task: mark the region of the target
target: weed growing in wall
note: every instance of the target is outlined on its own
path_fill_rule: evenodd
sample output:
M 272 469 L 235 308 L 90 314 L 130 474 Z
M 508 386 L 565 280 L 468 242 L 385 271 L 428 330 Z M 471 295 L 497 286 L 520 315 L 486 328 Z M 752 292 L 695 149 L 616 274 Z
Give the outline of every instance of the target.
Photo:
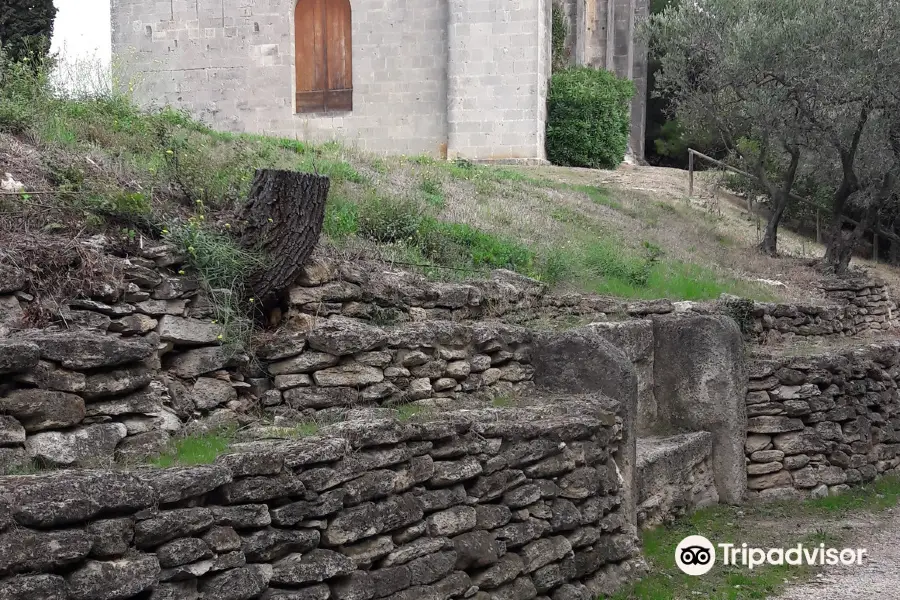
M 726 314 L 732 318 L 738 325 L 742 333 L 750 333 L 753 323 L 753 316 L 754 302 L 748 299 L 737 297 L 727 297 L 722 299 Z
M 264 265 L 264 259 L 239 247 L 232 237 L 215 232 L 206 225 L 202 202 L 198 202 L 198 212 L 185 222 L 175 222 L 163 231 L 164 236 L 177 248 L 184 253 L 188 264 L 198 279 L 212 307 L 215 320 L 222 328 L 222 342 L 228 352 L 237 353 L 248 349 L 253 329 L 252 315 L 254 308 L 254 299 L 247 296 L 245 280 L 248 275 Z

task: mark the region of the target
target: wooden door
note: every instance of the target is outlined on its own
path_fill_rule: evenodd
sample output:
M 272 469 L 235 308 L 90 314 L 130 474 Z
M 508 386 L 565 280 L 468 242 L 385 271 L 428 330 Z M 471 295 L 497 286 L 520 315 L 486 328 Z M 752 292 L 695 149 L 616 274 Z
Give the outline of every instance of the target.
M 352 60 L 351 9 L 349 0 L 299 0 L 295 9 L 295 44 L 296 112 L 352 111 Z

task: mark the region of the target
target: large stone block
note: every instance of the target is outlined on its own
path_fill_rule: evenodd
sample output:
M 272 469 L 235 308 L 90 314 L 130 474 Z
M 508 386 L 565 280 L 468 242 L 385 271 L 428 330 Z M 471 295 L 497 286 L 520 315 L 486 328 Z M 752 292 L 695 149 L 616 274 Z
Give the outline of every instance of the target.
M 88 466 L 107 465 L 113 463 L 116 446 L 127 436 L 127 427 L 120 423 L 103 423 L 78 428 L 68 431 L 45 431 L 28 437 L 26 441 L 26 449 L 29 455 L 48 464 L 60 466 L 71 466 L 75 465 Z
M 593 323 L 590 327 L 615 347 L 622 351 L 635 367 L 638 389 L 638 404 L 636 422 L 637 435 L 649 435 L 658 430 L 657 423 L 657 409 L 653 386 L 654 357 L 653 324 L 651 320 L 641 319 L 618 322 Z
M 713 471 L 720 500 L 730 503 L 740 503 L 743 499 L 747 481 L 746 476 L 744 447 L 747 434 L 746 400 L 747 378 L 742 335 L 736 323 L 728 317 L 720 316 L 695 315 L 684 317 L 662 317 L 654 319 L 654 386 L 660 421 L 672 424 L 675 432 L 708 431 L 713 435 Z
M 63 392 L 35 389 L 21 389 L 14 391 L 5 397 L 0 399 L 0 412 L 14 417 L 20 422 L 27 432 L 36 432 L 52 429 L 67 428 L 81 423 L 85 416 L 85 404 L 83 399 L 77 395 Z
M 93 540 L 89 534 L 79 529 L 60 531 L 35 531 L 22 528 L 12 528 L 0 534 L 0 575 L 7 575 L 19 573 L 36 573 L 57 571 L 63 568 L 77 563 L 87 556 L 92 546 Z
M 13 340 L 0 340 L 0 375 L 28 371 L 37 367 L 40 357 L 40 350 L 37 345 L 29 342 Z
M 342 318 L 335 318 L 327 321 L 314 329 L 307 334 L 307 343 L 311 348 L 334 355 L 341 356 L 374 349 L 387 342 L 388 336 L 384 330 L 361 322 Z
M 545 333 L 535 340 L 532 361 L 535 371 L 533 381 L 537 387 L 556 395 L 570 393 L 591 395 L 599 404 L 607 404 L 622 420 L 623 426 L 615 460 L 625 482 L 624 509 L 630 523 L 636 524 L 635 476 L 636 458 L 636 424 L 638 401 L 638 388 L 637 377 L 634 367 L 625 354 L 592 329 L 586 328 L 559 333 Z
M 13 476 L 0 478 L 0 495 L 9 501 L 12 518 L 21 525 L 44 528 L 65 526 L 87 521 L 101 514 L 110 514 L 134 512 L 154 505 L 159 497 L 152 487 L 147 485 L 134 475 L 118 471 L 90 470 L 86 471 L 66 471 L 28 476 Z
M 159 319 L 157 330 L 162 341 L 172 343 L 177 346 L 197 346 L 218 344 L 221 339 L 222 333 L 222 326 L 218 324 L 193 318 L 185 318 L 169 315 L 164 315 Z
M 657 519 L 676 515 L 683 509 L 691 510 L 718 503 L 718 494 L 711 473 L 704 471 L 711 459 L 712 447 L 712 435 L 706 431 L 667 437 L 639 438 L 637 451 L 638 463 L 637 491 L 639 506 L 639 518 L 647 519 L 644 524 L 654 524 Z
M 112 600 L 131 597 L 140 592 L 148 589 L 157 582 L 160 571 L 160 566 L 155 554 L 138 554 L 110 561 L 89 561 L 66 577 L 69 596 L 72 600 Z
M 22 339 L 38 346 L 43 359 L 60 363 L 65 369 L 84 370 L 103 367 L 112 367 L 128 363 L 141 361 L 151 356 L 156 350 L 156 345 L 151 338 L 121 338 L 82 331 L 51 332 L 47 331 L 38 331 L 20 335 Z

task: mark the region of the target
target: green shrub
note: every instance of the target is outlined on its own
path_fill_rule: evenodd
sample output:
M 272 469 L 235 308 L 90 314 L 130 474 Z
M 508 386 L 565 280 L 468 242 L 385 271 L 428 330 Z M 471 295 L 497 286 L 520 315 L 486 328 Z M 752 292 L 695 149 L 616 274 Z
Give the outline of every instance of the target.
M 48 87 L 47 71 L 43 69 L 34 69 L 28 63 L 12 61 L 6 53 L 0 50 L 0 130 L 15 134 L 22 134 L 32 128 L 38 120 L 47 97 Z
M 408 199 L 384 197 L 372 192 L 359 204 L 357 214 L 357 230 L 359 235 L 370 240 L 382 243 L 403 243 L 410 244 L 417 239 L 419 228 L 424 218 L 423 209 L 416 201 Z
M 230 288 L 264 263 L 262 258 L 239 247 L 231 236 L 224 235 L 211 230 L 205 224 L 204 216 L 200 214 L 191 218 L 186 222 L 176 222 L 163 231 L 163 235 L 178 248 L 184 251 L 191 267 L 196 270 L 201 279 L 211 288 Z
M 574 67 L 557 71 L 551 78 L 548 100 L 548 117 L 546 141 L 547 158 L 556 165 L 596 168 L 614 168 L 620 164 L 626 152 L 630 128 L 629 103 L 635 92 L 634 83 L 617 77 L 608 71 L 582 67 Z
M 253 324 L 251 316 L 254 310 L 254 299 L 245 297 L 247 278 L 265 264 L 265 257 L 245 250 L 239 246 L 231 236 L 215 232 L 206 225 L 202 212 L 185 222 L 175 222 L 162 231 L 165 238 L 185 253 L 188 267 L 194 271 L 212 307 L 215 319 L 222 329 L 221 341 L 228 355 L 246 351 L 249 347 Z

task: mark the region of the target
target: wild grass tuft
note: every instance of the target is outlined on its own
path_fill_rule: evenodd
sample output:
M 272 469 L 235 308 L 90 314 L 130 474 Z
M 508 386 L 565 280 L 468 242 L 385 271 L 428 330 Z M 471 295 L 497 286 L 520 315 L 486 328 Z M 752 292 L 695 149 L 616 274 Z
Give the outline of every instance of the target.
M 184 253 L 188 264 L 204 290 L 213 309 L 215 320 L 222 328 L 222 343 L 230 353 L 239 353 L 248 350 L 253 330 L 252 314 L 255 308 L 253 298 L 247 296 L 246 277 L 258 269 L 264 267 L 265 258 L 240 248 L 232 237 L 211 230 L 206 224 L 203 213 L 201 212 L 184 222 L 175 222 L 162 231 L 165 238 Z
M 208 464 L 213 463 L 217 457 L 227 452 L 234 439 L 234 430 L 225 428 L 215 432 L 183 436 L 173 440 L 166 452 L 152 461 L 152 465 L 163 468 L 175 466 L 186 466 Z

